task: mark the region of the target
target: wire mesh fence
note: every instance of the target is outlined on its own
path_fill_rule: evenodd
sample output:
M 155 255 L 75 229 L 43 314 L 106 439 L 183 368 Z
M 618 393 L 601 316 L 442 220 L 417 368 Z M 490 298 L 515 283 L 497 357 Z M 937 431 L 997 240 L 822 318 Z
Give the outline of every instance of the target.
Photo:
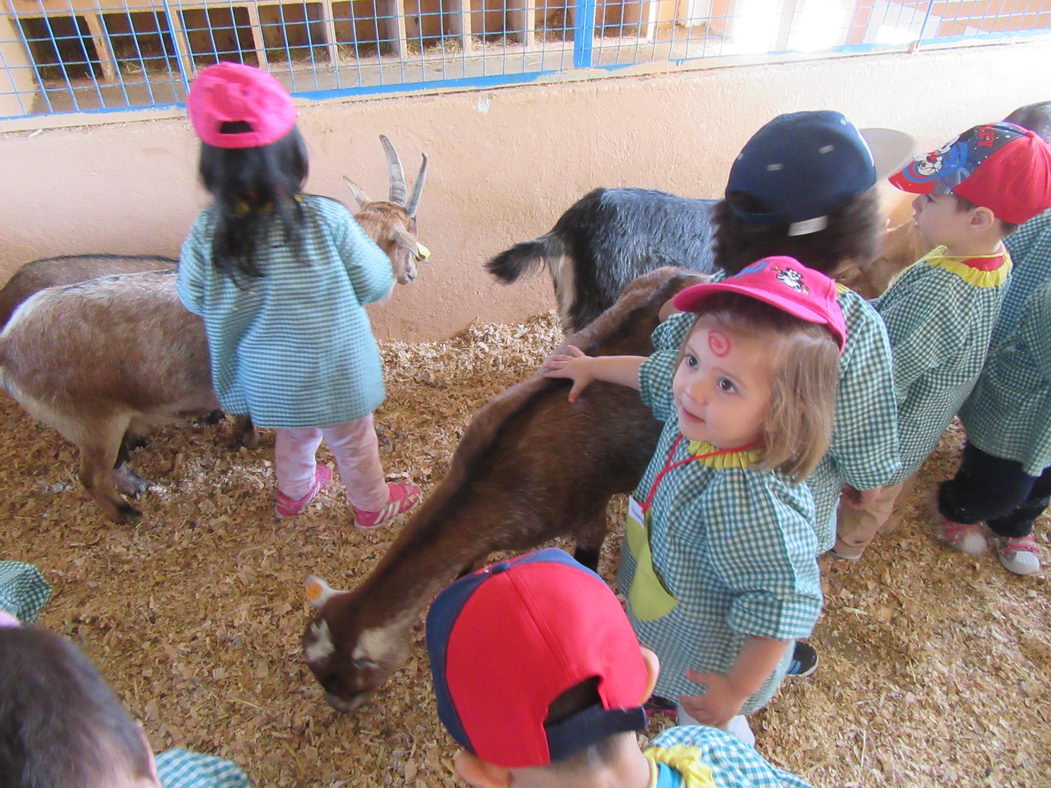
M 675 0 L 0 0 L 0 118 L 72 112 L 106 112 L 181 103 L 195 70 L 224 59 L 264 67 L 284 82 L 293 94 L 316 97 L 456 86 L 510 84 L 576 68 L 610 69 L 656 61 L 758 62 L 788 53 L 864 52 L 950 44 L 970 40 L 1051 34 L 1051 0 Z

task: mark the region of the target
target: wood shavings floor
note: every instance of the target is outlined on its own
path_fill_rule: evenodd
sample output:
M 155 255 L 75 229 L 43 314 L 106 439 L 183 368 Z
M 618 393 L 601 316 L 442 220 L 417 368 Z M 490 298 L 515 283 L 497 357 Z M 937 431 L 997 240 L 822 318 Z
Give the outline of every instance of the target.
M 265 431 L 259 450 L 229 449 L 226 426 L 178 425 L 162 429 L 131 459 L 135 468 L 158 486 L 138 502 L 145 516 L 138 526 L 117 526 L 104 520 L 75 479 L 76 450 L 5 398 L 0 401 L 0 557 L 34 562 L 55 589 L 39 623 L 74 639 L 93 659 L 145 727 L 156 751 L 177 745 L 220 755 L 241 764 L 260 786 L 458 786 L 450 767 L 454 748 L 435 717 L 420 623 L 406 663 L 368 705 L 349 716 L 329 710 L 300 658 L 300 634 L 311 616 L 302 598 L 302 580 L 314 571 L 339 588 L 354 587 L 378 561 L 401 525 L 368 535 L 353 530 L 340 485 L 333 484 L 303 516 L 279 523 L 273 515 L 272 434 Z M 1051 586 L 1047 570 L 1029 579 L 1012 576 L 990 555 L 973 558 L 945 550 L 933 541 L 921 501 L 930 484 L 953 473 L 962 435 L 954 428 L 926 464 L 912 510 L 899 530 L 878 542 L 859 565 L 823 560 L 826 610 L 813 639 L 823 663 L 812 679 L 788 680 L 768 708 L 753 718 L 760 753 L 820 786 L 1051 786 Z M 474 326 L 444 343 L 383 345 L 390 399 L 376 414 L 382 455 L 389 477 L 408 476 L 427 490 L 442 477 L 469 416 L 489 397 L 533 372 L 546 352 L 562 338 L 553 314 L 516 326 Z M 619 545 L 621 501 L 615 501 L 601 570 L 612 580 Z M 1051 561 L 1044 520 L 1038 525 L 1046 561 Z

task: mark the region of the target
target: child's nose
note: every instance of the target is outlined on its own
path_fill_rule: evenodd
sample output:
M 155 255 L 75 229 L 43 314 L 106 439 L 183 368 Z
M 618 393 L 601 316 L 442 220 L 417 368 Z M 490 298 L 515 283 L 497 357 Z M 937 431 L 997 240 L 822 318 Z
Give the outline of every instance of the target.
M 922 195 L 915 198 L 912 202 L 912 207 L 917 213 L 920 212 L 923 200 L 923 196 Z

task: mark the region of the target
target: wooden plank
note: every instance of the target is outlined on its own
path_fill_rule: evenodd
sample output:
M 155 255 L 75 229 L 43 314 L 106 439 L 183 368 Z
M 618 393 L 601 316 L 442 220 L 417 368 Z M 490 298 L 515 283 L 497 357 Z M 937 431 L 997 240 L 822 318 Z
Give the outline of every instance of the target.
M 252 34 L 254 48 L 257 56 L 258 67 L 268 71 L 268 60 L 266 52 L 265 40 L 262 33 L 262 27 L 258 9 L 258 4 L 253 2 L 246 2 L 245 5 Z M 234 17 L 234 23 L 236 27 L 236 17 Z
M 379 21 L 379 28 L 385 42 L 390 42 L 394 48 L 394 53 L 403 58 L 407 52 L 406 41 L 405 10 L 403 0 L 381 0 L 376 7 L 382 17 Z
M 469 54 L 472 49 L 471 37 L 472 33 L 471 27 L 470 0 L 449 0 L 447 5 L 450 21 L 451 33 L 459 37 L 463 54 Z
M 531 4 L 530 0 L 508 0 L 508 20 L 510 24 L 508 32 L 517 34 L 522 44 L 526 47 L 533 47 L 535 43 L 535 16 L 536 6 Z
M 110 82 L 116 81 L 117 72 L 116 65 L 116 58 L 110 41 L 101 18 L 100 14 L 85 14 L 84 17 L 90 33 L 100 64 L 104 80 Z
M 332 7 L 332 0 L 321 0 L 322 18 L 326 39 L 326 46 L 330 63 L 333 67 L 337 66 L 338 62 L 337 36 L 334 21 L 334 13 Z

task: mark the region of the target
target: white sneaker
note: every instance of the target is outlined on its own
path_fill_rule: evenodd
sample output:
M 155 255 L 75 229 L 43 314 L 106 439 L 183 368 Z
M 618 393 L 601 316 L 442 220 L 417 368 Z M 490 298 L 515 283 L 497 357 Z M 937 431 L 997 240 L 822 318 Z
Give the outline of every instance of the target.
M 1027 575 L 1037 572 L 1040 568 L 1039 547 L 1036 542 L 1033 533 L 1023 537 L 1013 538 L 999 537 L 996 541 L 996 552 L 1001 563 L 1008 571 L 1020 575 Z

